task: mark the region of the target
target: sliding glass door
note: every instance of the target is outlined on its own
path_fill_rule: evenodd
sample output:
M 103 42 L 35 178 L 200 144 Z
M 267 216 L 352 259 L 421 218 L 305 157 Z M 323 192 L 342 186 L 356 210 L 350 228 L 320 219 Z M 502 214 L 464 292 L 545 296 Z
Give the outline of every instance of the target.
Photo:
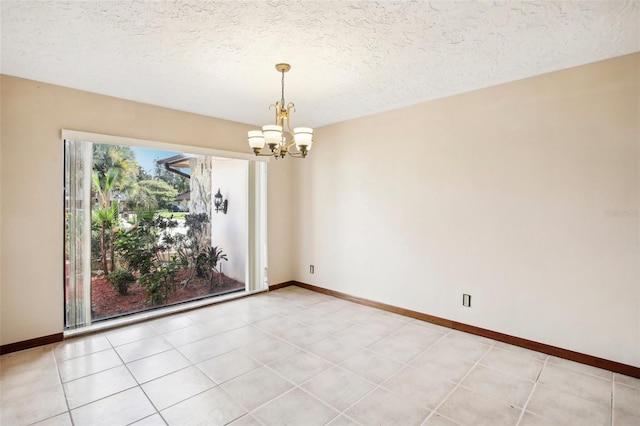
M 178 151 L 150 147 L 74 138 L 65 138 L 65 327 L 71 329 L 129 314 L 209 297 L 264 288 L 266 281 L 265 183 L 266 164 L 239 158 L 226 157 L 217 153 Z M 114 138 L 116 142 L 130 142 Z

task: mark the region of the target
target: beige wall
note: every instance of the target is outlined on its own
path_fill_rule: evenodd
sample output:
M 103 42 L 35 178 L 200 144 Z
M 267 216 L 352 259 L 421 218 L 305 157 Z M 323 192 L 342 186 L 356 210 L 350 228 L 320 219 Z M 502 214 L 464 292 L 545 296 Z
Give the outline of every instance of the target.
M 1 206 L 0 287 L 1 291 L 0 344 L 6 344 L 61 332 L 63 328 L 62 242 L 63 238 L 63 149 L 61 139 L 61 128 L 192 146 L 248 153 L 245 136 L 249 126 L 232 122 L 89 93 L 2 75 L 1 82 L 1 141 L 0 158 Z M 290 211 L 291 192 L 276 189 L 289 184 L 291 169 L 287 162 L 270 162 L 268 195 L 275 203 L 269 209 L 268 230 L 278 234 L 269 241 L 270 258 L 269 279 L 271 283 L 287 281 L 291 277 L 289 257 L 290 237 L 287 215 L 281 213 Z
M 291 220 L 297 213 L 292 207 L 292 199 L 293 195 L 291 183 L 293 164 L 302 160 L 288 159 L 271 161 L 268 166 L 267 210 L 269 219 L 267 224 L 268 242 L 268 285 L 273 285 L 292 280 L 294 264 L 292 260 L 292 238 L 293 234 Z
M 640 280 L 639 223 L 640 53 L 472 92 L 318 129 L 313 151 L 307 161 L 294 163 L 295 263 L 294 279 L 315 285 L 640 367 Z M 472 308 L 462 307 L 462 293 L 472 294 Z M 610 209 L 626 217 L 607 216 Z M 309 275 L 309 264 L 315 264 L 315 275 Z

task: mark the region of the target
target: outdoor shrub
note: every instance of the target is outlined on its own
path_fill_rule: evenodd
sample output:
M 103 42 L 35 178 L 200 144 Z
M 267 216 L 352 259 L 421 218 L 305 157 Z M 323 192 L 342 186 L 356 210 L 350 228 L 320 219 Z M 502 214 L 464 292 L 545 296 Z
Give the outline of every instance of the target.
M 226 261 L 227 257 L 219 247 L 206 247 L 205 229 L 209 219 L 206 214 L 191 214 L 185 216 L 186 233 L 175 232 L 179 222 L 172 217 L 140 215 L 138 224 L 127 230 L 120 229 L 115 236 L 115 250 L 127 267 L 129 273 L 135 273 L 139 275 L 138 281 L 145 291 L 147 303 L 154 305 L 166 304 L 173 289 L 174 281 L 178 272 L 187 269 L 187 275 L 182 283 L 185 287 L 194 276 L 207 279 L 213 289 L 215 277 L 220 277 L 218 266 L 221 261 Z
M 195 262 L 195 269 L 196 277 L 199 278 L 203 278 L 207 277 L 206 262 L 207 262 L 206 255 L 203 253 L 199 253 L 196 255 Z
M 100 244 L 101 239 L 100 230 L 100 224 L 95 221 L 92 221 L 91 228 L 91 270 L 102 270 L 101 256 L 102 252 Z
M 136 277 L 130 272 L 126 270 L 122 269 L 117 269 L 108 275 L 109 280 L 114 288 L 117 290 L 120 295 L 127 295 L 130 284 L 136 281 Z
M 177 270 L 178 264 L 174 259 L 168 262 L 165 262 L 159 267 L 140 277 L 139 283 L 144 287 L 147 301 L 152 305 L 161 305 L 166 303 L 171 292 L 172 288 L 173 279 Z
M 196 276 L 199 278 L 206 278 L 206 273 L 204 265 L 205 260 L 201 252 L 204 245 L 205 237 L 205 224 L 209 222 L 208 214 L 203 213 L 197 214 L 189 214 L 185 216 L 185 226 L 187 230 L 186 234 L 176 235 L 174 240 L 176 253 L 183 265 L 188 270 L 188 274 L 184 283 L 185 285 Z
M 198 264 L 202 269 L 206 277 L 209 279 L 210 285 L 213 289 L 214 285 L 214 278 L 219 272 L 218 267 L 218 263 L 223 260 L 228 261 L 227 255 L 223 253 L 222 249 L 216 246 L 217 247 L 208 247 L 201 252 L 198 258 Z
M 165 303 L 171 291 L 174 278 L 182 263 L 176 260 L 175 256 L 171 256 L 171 251 L 176 244 L 176 239 L 172 234 L 172 230 L 178 226 L 178 222 L 172 218 L 156 217 L 150 214 L 145 216 L 141 213 L 139 223 L 128 230 L 119 230 L 116 235 L 115 249 L 127 266 L 129 272 L 139 272 L 139 284 L 144 287 L 148 303 L 157 305 Z
M 126 264 L 129 271 L 139 271 L 141 275 L 148 273 L 151 269 L 153 262 L 153 257 L 157 248 L 157 239 L 155 231 L 147 221 L 143 221 L 129 230 L 119 230 L 116 235 L 115 244 L 115 250 Z

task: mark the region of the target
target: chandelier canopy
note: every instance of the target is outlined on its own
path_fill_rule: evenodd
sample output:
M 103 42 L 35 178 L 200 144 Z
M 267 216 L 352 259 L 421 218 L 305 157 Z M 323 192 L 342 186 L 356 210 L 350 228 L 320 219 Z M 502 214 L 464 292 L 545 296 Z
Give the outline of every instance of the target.
M 253 130 L 248 132 L 248 143 L 257 156 L 273 156 L 276 158 L 284 158 L 287 154 L 293 157 L 303 158 L 306 157 L 313 143 L 313 129 L 306 127 L 298 127 L 291 130 L 290 123 L 290 113 L 295 111 L 295 106 L 292 102 L 286 103 L 284 97 L 284 74 L 290 70 L 291 66 L 285 63 L 280 63 L 275 66 L 276 70 L 281 73 L 281 99 L 274 104 L 269 106 L 275 108 L 275 124 L 262 126 L 262 131 L 258 130 Z M 265 154 L 260 154 L 266 143 L 270 152 Z M 290 140 L 287 139 L 286 133 L 290 135 Z

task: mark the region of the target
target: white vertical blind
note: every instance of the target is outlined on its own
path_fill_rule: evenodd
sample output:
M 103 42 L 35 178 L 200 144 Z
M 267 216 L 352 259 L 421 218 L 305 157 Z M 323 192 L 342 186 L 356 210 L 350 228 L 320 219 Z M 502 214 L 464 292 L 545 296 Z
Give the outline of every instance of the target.
M 92 143 L 70 140 L 65 140 L 65 177 L 64 181 L 65 197 L 65 329 L 72 329 L 87 326 L 91 324 L 91 197 L 92 149 Z

